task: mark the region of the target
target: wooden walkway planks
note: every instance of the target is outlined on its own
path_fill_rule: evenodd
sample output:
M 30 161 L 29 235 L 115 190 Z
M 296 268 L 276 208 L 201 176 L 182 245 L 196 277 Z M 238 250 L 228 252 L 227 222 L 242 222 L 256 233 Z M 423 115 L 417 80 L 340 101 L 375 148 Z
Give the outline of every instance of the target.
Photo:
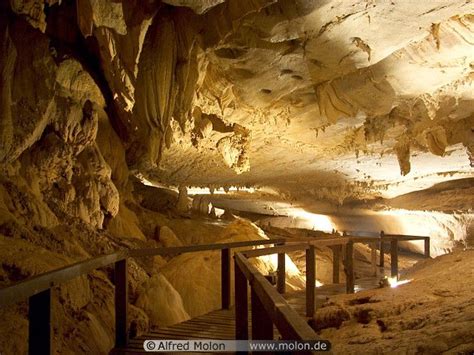
M 221 309 L 209 313 L 178 324 L 153 330 L 149 333 L 130 340 L 127 349 L 116 349 L 112 350 L 111 354 L 118 355 L 124 355 L 141 354 L 145 353 L 143 346 L 143 342 L 150 339 L 157 340 L 167 340 L 171 339 L 180 340 L 185 339 L 196 340 L 209 339 L 226 340 L 235 339 L 235 316 L 234 309 L 227 310 Z M 315 306 L 316 308 L 326 301 L 327 296 L 345 293 L 345 284 L 331 284 L 316 288 L 315 293 Z M 305 291 L 298 291 L 296 292 L 290 292 L 283 295 L 292 308 L 306 320 L 306 304 Z M 356 284 L 356 290 L 376 288 L 378 285 L 378 278 L 371 278 L 357 279 Z M 252 334 L 251 329 L 251 312 L 249 312 L 249 317 L 248 321 L 249 329 L 249 334 Z M 278 339 L 280 335 L 274 326 L 274 339 Z
M 167 340 L 171 339 L 180 340 L 184 339 L 195 340 L 207 339 L 228 340 L 235 338 L 235 318 L 233 310 L 218 310 L 174 325 L 155 329 L 148 333 L 130 340 L 126 349 L 114 349 L 110 354 L 123 355 L 140 354 L 145 353 L 143 346 L 143 342 L 150 339 L 157 340 Z
M 151 332 L 130 340 L 126 349 L 113 349 L 110 354 L 119 355 L 128 355 L 145 353 L 143 346 L 143 342 L 150 339 L 157 340 L 168 340 L 172 339 L 179 340 L 187 339 L 192 340 L 212 339 L 221 340 L 230 340 L 235 339 L 235 314 L 233 309 L 228 310 L 217 310 L 181 323 L 166 327 L 155 329 Z M 274 338 L 277 339 L 280 335 L 274 326 Z M 251 334 L 251 317 L 249 311 L 249 334 Z

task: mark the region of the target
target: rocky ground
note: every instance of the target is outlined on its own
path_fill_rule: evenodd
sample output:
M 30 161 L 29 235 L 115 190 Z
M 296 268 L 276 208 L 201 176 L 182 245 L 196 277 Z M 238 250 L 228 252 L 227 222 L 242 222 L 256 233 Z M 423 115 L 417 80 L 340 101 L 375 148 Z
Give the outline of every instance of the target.
M 472 296 L 474 289 L 474 251 L 471 249 L 448 254 L 429 260 L 420 261 L 403 275 L 403 279 L 412 281 L 396 288 L 390 288 L 362 291 L 354 295 L 346 295 L 334 296 L 316 312 L 315 325 L 321 338 L 330 340 L 335 354 L 380 354 L 384 353 L 405 354 L 471 354 L 474 350 L 474 301 Z

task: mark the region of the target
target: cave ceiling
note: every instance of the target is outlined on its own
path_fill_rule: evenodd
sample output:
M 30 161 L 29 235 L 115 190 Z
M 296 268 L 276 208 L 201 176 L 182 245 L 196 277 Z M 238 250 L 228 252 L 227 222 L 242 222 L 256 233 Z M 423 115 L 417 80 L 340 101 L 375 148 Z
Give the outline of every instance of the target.
M 422 188 L 443 180 L 473 176 L 474 156 L 474 3 L 465 0 L 445 1 L 368 0 L 350 1 L 265 0 L 145 1 L 77 0 L 75 11 L 77 26 L 86 43 L 94 43 L 107 90 L 104 95 L 109 116 L 126 149 L 128 164 L 132 172 L 149 180 L 169 185 L 206 186 L 242 185 L 269 186 L 292 193 L 304 193 L 340 201 L 350 197 L 389 196 Z M 55 33 L 53 8 L 66 6 L 63 1 L 12 1 L 14 11 L 43 33 Z

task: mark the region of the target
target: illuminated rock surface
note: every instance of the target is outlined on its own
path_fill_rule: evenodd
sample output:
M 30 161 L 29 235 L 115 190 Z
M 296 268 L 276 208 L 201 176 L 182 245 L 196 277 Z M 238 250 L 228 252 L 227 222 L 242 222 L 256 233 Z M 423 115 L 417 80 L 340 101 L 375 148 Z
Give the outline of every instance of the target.
M 367 229 L 431 235 L 433 256 L 460 250 L 473 245 L 474 157 L 474 5 L 469 1 L 407 1 L 211 0 L 131 0 L 14 0 L 0 1 L 0 287 L 62 266 L 121 249 L 189 245 L 267 238 L 257 226 L 233 215 L 280 214 L 303 218 L 309 229 Z M 219 303 L 218 254 L 206 253 L 130 261 L 130 316 L 135 333 L 146 332 L 150 325 L 164 325 L 213 310 Z M 107 353 L 113 345 L 113 282 L 108 272 L 100 270 L 54 289 L 55 347 L 59 353 Z M 27 307 L 22 303 L 0 311 L 0 353 L 26 353 Z M 296 290 L 305 286 L 297 258 L 288 268 L 288 289 Z M 428 351 L 464 350 L 449 339 Z M 323 282 L 329 278 L 330 254 L 321 254 Z M 274 271 L 274 259 L 257 261 L 260 271 Z M 459 265 L 470 265 L 471 253 L 458 253 Z M 463 307 L 457 297 L 443 299 L 447 306 Z M 198 195 L 194 187 L 206 187 L 213 194 Z M 156 288 L 163 292 L 163 303 L 152 297 Z M 465 272 L 465 284 L 474 284 L 473 275 Z M 173 305 L 168 315 L 157 311 Z M 437 270 L 436 261 L 424 270 Z M 192 302 L 196 292 L 201 301 Z M 338 337 L 326 330 L 328 337 Z
M 356 295 L 335 296 L 317 312 L 315 322 L 320 324 L 320 337 L 332 341 L 334 352 L 347 354 L 370 353 L 460 353 L 472 351 L 474 335 L 474 305 L 472 301 L 473 283 L 465 281 L 473 279 L 473 263 L 474 259 L 473 250 L 441 256 L 440 258 L 419 263 L 403 277 L 412 281 L 396 288 L 386 288 L 379 290 L 361 292 Z

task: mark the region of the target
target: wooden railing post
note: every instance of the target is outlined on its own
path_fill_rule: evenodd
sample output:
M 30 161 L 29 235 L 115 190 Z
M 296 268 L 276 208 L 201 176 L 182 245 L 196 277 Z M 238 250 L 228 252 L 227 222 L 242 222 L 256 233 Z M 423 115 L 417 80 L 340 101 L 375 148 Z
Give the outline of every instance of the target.
M 349 240 L 346 245 L 346 254 L 345 268 L 346 270 L 346 293 L 354 293 L 355 282 L 354 278 L 353 261 L 353 244 L 352 240 Z
M 371 251 L 371 262 L 372 266 L 373 276 L 376 276 L 377 274 L 377 268 L 376 261 L 377 257 L 376 252 L 376 242 L 374 243 L 370 243 Z
M 252 326 L 252 340 L 273 340 L 273 324 L 271 319 L 267 313 L 263 305 L 258 296 L 252 288 L 251 291 L 251 300 L 252 320 L 251 318 Z
M 396 238 L 392 238 L 391 241 L 391 277 L 397 277 L 398 280 L 398 239 Z
M 340 263 L 341 245 L 336 245 L 332 247 L 333 257 L 333 283 L 338 285 L 339 281 L 339 275 L 340 269 L 339 271 Z
M 229 248 L 221 249 L 221 305 L 222 309 L 229 309 L 230 307 L 231 287 L 230 282 L 231 274 L 230 276 L 231 270 L 230 264 L 231 262 L 231 251 Z
M 115 283 L 115 334 L 116 332 L 115 341 L 115 347 L 117 348 L 126 347 L 128 343 L 128 288 L 127 262 L 126 258 L 115 263 L 115 271 L 114 275 Z
M 315 257 L 315 248 L 311 245 L 306 251 L 306 317 L 313 317 L 315 310 L 315 282 L 316 278 Z
M 248 340 L 249 337 L 248 332 L 248 284 L 247 280 L 245 276 L 238 265 L 236 261 L 234 261 L 234 272 L 235 294 L 235 336 L 236 340 Z
M 342 248 L 342 245 L 341 247 L 341 254 L 343 263 L 345 264 L 346 260 L 346 248 Z M 343 231 L 343 237 L 347 237 L 347 232 L 345 231 Z
M 28 354 L 52 354 L 52 346 L 51 341 L 52 337 L 51 314 L 51 289 L 48 289 L 29 297 L 29 327 L 28 350 Z
M 277 281 L 277 289 L 280 294 L 284 294 L 285 292 L 286 284 L 286 280 L 285 253 L 278 253 L 278 260 Z
M 426 258 L 430 258 L 430 237 L 426 237 L 424 240 L 424 255 Z
M 380 233 L 380 264 L 379 262 L 380 267 L 384 267 L 384 240 L 385 234 L 383 230 Z

